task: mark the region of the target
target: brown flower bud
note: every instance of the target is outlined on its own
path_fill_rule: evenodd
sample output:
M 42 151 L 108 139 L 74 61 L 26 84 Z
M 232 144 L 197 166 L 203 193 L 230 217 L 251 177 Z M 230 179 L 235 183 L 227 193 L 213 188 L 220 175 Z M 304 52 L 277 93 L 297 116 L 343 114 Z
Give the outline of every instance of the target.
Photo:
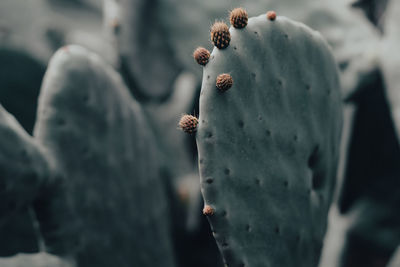
M 227 25 L 225 23 L 221 22 L 215 22 L 213 26 L 211 28 L 211 40 L 216 47 L 220 49 L 223 49 L 229 46 L 230 40 L 231 39 L 229 29 Z
M 194 51 L 193 56 L 197 63 L 204 66 L 208 63 L 210 56 L 210 52 L 206 49 L 202 47 L 199 47 Z
M 246 27 L 246 26 L 248 22 L 248 15 L 246 11 L 242 8 L 236 8 L 232 10 L 230 14 L 230 22 L 233 27 L 236 28 L 240 29 Z
M 233 84 L 233 80 L 231 76 L 231 75 L 224 73 L 219 75 L 216 80 L 216 86 L 220 91 L 224 92 L 231 88 Z

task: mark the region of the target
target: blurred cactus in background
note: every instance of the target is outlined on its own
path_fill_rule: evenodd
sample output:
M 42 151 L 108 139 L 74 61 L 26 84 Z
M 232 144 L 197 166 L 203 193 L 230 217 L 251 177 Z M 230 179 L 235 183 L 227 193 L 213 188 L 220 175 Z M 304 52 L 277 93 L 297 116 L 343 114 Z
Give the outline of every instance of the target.
M 399 267 L 400 223 L 400 167 L 399 71 L 400 59 L 396 51 L 400 41 L 398 26 L 400 7 L 398 0 L 341 0 L 337 1 L 289 0 L 216 1 L 211 0 L 2 0 L 0 4 L 0 198 L 0 266 L 63 266 L 67 267 L 106 266 L 220 267 L 225 266 Z

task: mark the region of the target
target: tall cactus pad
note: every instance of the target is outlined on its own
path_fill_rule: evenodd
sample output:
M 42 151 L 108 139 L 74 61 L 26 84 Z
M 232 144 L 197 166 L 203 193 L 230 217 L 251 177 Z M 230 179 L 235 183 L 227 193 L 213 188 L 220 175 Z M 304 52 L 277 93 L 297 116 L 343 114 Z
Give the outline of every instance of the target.
M 337 69 L 327 44 L 318 33 L 301 24 L 280 16 L 272 21 L 265 14 L 250 19 L 244 29 L 230 28 L 231 42 L 225 50 L 214 48 L 209 62 L 204 69 L 200 103 L 200 113 L 197 139 L 202 190 L 206 205 L 204 212 L 208 217 L 220 249 L 228 266 L 301 266 L 308 267 L 317 265 L 326 227 L 327 213 L 331 200 L 335 178 L 341 127 L 341 107 Z M 229 90 L 222 92 L 216 86 L 217 77 L 225 72 L 235 81 Z
M 53 203 L 48 209 L 38 208 L 38 214 L 46 244 L 51 252 L 59 255 L 73 251 L 77 254 L 78 266 L 173 266 L 173 261 L 170 241 L 167 209 L 163 185 L 160 179 L 154 140 L 140 107 L 129 94 L 120 77 L 97 56 L 77 46 L 69 46 L 57 52 L 50 63 L 49 68 L 46 74 L 39 101 L 38 120 L 35 130 L 35 136 L 47 147 L 59 170 L 65 198 L 61 200 L 56 194 L 47 199 L 43 199 L 42 204 Z M 67 210 L 72 218 L 64 218 Z M 57 236 L 67 232 L 68 236 Z

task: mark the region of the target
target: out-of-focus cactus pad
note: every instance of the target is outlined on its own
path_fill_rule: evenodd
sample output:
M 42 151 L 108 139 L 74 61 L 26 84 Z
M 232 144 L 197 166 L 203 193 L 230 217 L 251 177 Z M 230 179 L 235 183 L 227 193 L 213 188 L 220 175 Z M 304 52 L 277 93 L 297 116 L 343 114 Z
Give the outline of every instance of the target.
M 78 266 L 173 266 L 173 256 L 170 240 L 167 207 L 163 185 L 160 179 L 154 138 L 144 118 L 142 110 L 135 100 L 130 96 L 120 77 L 96 55 L 76 46 L 69 46 L 60 50 L 52 59 L 45 77 L 39 101 L 38 118 L 35 130 L 35 137 L 47 147 L 51 156 L 56 162 L 64 194 L 58 195 L 50 194 L 49 200 L 42 196 L 41 204 L 37 211 L 48 250 L 57 254 L 65 254 L 76 253 Z

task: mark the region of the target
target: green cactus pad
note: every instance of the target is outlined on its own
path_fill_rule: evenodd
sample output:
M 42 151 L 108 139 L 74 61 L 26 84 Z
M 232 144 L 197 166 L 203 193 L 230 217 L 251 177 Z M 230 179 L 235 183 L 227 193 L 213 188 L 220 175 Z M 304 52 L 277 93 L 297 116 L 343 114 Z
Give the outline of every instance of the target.
M 278 16 L 275 21 L 271 21 L 264 15 L 249 19 L 247 27 L 243 29 L 230 28 L 231 40 L 229 47 L 223 50 L 214 49 L 209 62 L 204 69 L 200 103 L 200 113 L 197 140 L 202 191 L 206 206 L 212 208 L 209 218 L 216 240 L 228 266 L 301 266 L 308 267 L 317 265 L 326 228 L 327 214 L 331 201 L 335 177 L 342 120 L 339 81 L 336 65 L 327 44 L 318 33 L 299 23 Z M 234 82 L 229 91 L 221 92 L 216 87 L 216 78 L 223 73 L 231 74 Z
M 37 212 L 48 250 L 58 255 L 76 253 L 78 266 L 174 266 L 173 255 L 170 240 L 167 205 L 163 184 L 160 179 L 154 138 L 144 118 L 142 110 L 138 104 L 130 95 L 121 78 L 96 55 L 78 46 L 69 46 L 58 51 L 51 61 L 45 77 L 39 100 L 38 118 L 34 134 L 48 149 L 50 155 L 56 161 L 62 187 L 62 195 L 52 194 L 43 197 L 37 207 Z

